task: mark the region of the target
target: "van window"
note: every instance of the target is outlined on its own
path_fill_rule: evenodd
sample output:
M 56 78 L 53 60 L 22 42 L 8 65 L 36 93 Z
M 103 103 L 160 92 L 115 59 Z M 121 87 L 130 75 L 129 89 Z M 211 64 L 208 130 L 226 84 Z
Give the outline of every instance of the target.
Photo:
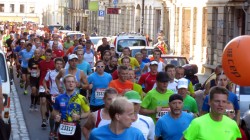
M 250 86 L 240 86 L 240 95 L 250 95 Z
M 5 61 L 3 54 L 0 54 L 0 64 L 1 68 L 0 73 L 2 81 L 3 82 L 7 82 L 6 68 Z
M 118 52 L 122 52 L 122 51 L 124 47 L 137 46 L 146 46 L 146 44 L 145 40 L 131 39 L 122 39 L 118 41 L 117 46 L 117 50 Z

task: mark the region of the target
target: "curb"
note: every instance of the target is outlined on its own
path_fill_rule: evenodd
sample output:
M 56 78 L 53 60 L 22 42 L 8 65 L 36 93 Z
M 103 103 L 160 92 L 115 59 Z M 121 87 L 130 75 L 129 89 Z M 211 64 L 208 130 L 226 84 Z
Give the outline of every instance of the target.
M 11 86 L 11 90 L 10 99 L 11 97 L 10 104 L 10 111 L 11 129 L 11 133 L 10 140 L 30 140 L 28 132 L 24 118 L 21 106 L 19 99 L 19 97 L 17 93 L 14 81 L 13 80 L 13 84 Z

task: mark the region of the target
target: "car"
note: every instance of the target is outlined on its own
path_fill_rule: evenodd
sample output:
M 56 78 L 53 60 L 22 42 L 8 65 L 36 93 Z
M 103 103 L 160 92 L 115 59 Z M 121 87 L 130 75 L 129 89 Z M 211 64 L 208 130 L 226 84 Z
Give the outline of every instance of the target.
M 114 45 L 117 53 L 120 55 L 124 47 L 135 46 L 148 46 L 148 44 L 145 36 L 142 35 L 137 33 L 121 33 L 119 34 L 118 34 L 114 42 Z
M 165 64 L 172 64 L 176 66 L 182 66 L 188 64 L 189 64 L 189 62 L 186 57 L 183 56 L 169 55 L 162 54 L 161 57 L 161 58 Z
M 98 43 L 98 41 L 102 40 L 103 36 L 100 36 L 96 37 L 90 37 L 91 42 L 95 45 L 93 46 L 95 49 L 96 51 L 98 46 L 97 47 Z
M 237 95 L 239 101 L 240 109 L 240 116 L 243 117 L 244 113 L 248 111 L 250 108 L 250 86 L 242 86 L 236 85 L 235 88 L 236 86 L 235 90 L 235 94 Z
M 148 46 L 132 46 L 128 47 L 130 48 L 132 58 L 133 56 L 134 58 L 136 53 L 141 51 L 141 49 L 146 49 L 147 50 L 147 54 L 148 56 L 152 54 L 153 52 L 154 47 Z
M 11 128 L 10 117 L 10 97 L 11 89 L 9 73 L 9 67 L 8 67 L 6 59 L 5 54 L 1 49 L 0 52 L 0 61 L 1 69 L 0 73 L 2 82 L 2 88 L 3 100 L 4 110 L 3 108 L 1 116 L 4 122 L 7 127 L 6 129 L 10 129 Z
M 48 27 L 50 31 L 50 33 L 52 33 L 55 27 L 56 28 L 59 30 L 64 30 L 64 27 L 61 25 L 57 24 L 55 25 L 49 25 Z
M 65 34 L 67 35 L 65 36 L 70 36 L 71 40 L 74 40 L 75 39 L 75 35 L 77 39 L 81 38 L 83 34 L 84 35 L 85 34 L 78 32 L 70 32 Z

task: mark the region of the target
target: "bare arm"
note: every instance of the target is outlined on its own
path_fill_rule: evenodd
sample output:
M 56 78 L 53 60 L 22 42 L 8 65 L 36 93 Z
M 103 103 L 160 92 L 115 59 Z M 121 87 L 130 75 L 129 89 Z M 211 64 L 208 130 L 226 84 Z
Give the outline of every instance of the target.
M 63 69 L 61 70 L 60 71 L 56 77 L 55 80 L 57 87 L 60 93 L 63 93 L 63 90 L 61 86 L 60 81 L 61 78 L 64 74 L 64 70 Z
M 239 126 L 240 122 L 240 110 L 236 110 L 236 114 L 235 112 L 236 116 L 236 121 Z
M 93 114 L 92 112 L 89 116 L 87 121 L 83 127 L 83 134 L 86 140 L 87 139 L 88 140 L 89 138 L 90 131 L 95 127 L 95 119 Z
M 87 80 L 87 76 L 85 75 L 83 71 L 81 71 L 81 83 L 84 83 L 82 84 L 81 84 L 81 88 L 84 89 L 88 89 L 89 85 Z
M 140 113 L 144 115 L 148 115 L 157 113 L 157 110 L 152 110 L 146 109 L 142 107 L 140 110 Z

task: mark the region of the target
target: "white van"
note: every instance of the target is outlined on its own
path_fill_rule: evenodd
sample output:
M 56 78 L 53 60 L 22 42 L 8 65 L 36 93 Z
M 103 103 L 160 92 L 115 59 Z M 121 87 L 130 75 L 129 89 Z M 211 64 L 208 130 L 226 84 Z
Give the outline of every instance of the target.
M 3 98 L 4 110 L 2 112 L 2 118 L 5 123 L 8 124 L 10 123 L 10 93 L 11 92 L 10 83 L 9 73 L 7 64 L 4 52 L 1 49 L 0 52 L 0 65 L 1 67 L 0 74 L 2 82 L 2 92 L 4 99 Z
M 120 55 L 124 47 L 139 46 L 148 46 L 148 44 L 145 36 L 141 35 L 137 33 L 123 33 L 119 34 L 116 38 L 114 42 L 115 48 L 117 53 Z

